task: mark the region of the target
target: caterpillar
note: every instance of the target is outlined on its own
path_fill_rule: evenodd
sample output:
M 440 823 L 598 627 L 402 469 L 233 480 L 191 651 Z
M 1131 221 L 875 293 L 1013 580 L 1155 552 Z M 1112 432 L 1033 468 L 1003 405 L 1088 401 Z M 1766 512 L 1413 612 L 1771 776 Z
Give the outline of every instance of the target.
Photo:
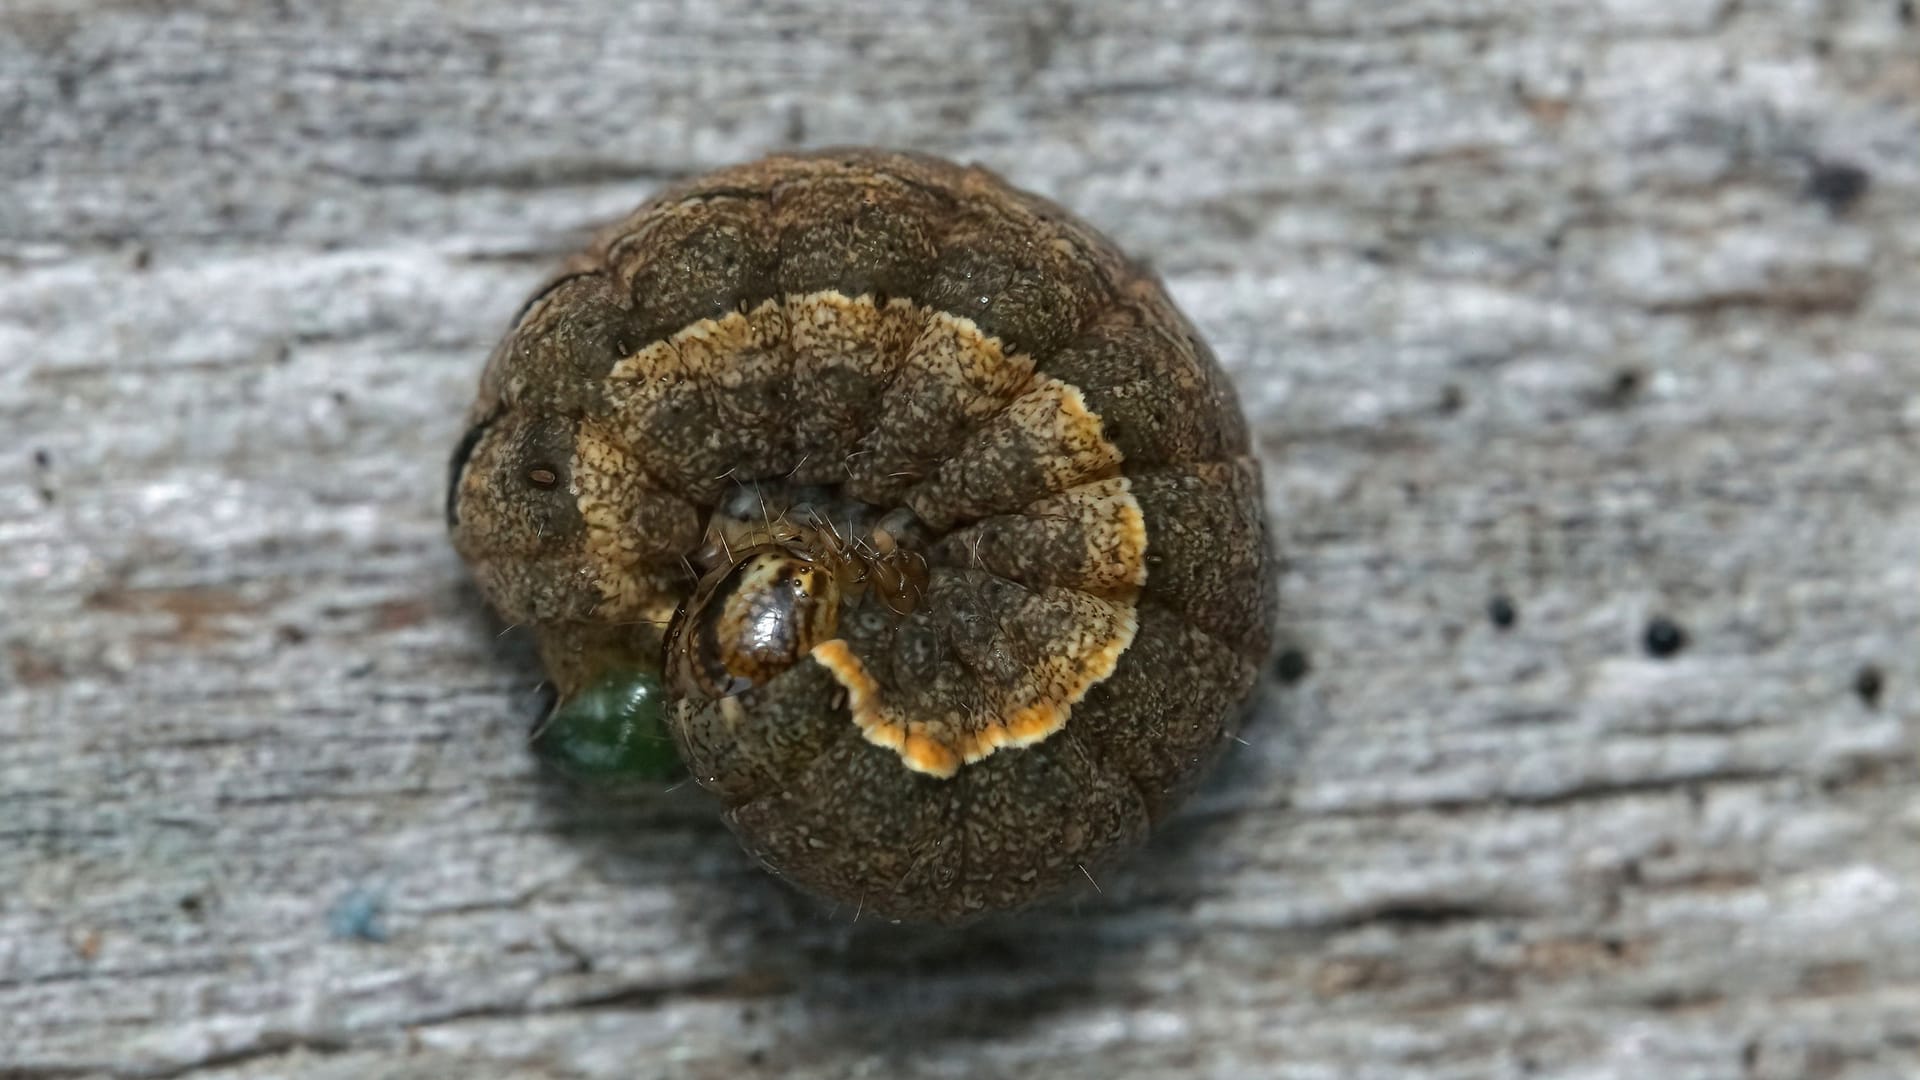
M 857 149 L 774 156 L 694 178 L 660 193 L 601 234 L 529 300 L 489 359 L 453 463 L 447 510 L 453 542 L 492 608 L 533 631 L 563 716 L 651 717 L 751 855 L 797 887 L 890 919 L 958 923 L 1051 897 L 1133 849 L 1177 805 L 1236 730 L 1271 644 L 1274 597 L 1260 470 L 1234 390 L 1211 353 L 1153 275 L 1072 214 L 983 170 L 913 154 Z

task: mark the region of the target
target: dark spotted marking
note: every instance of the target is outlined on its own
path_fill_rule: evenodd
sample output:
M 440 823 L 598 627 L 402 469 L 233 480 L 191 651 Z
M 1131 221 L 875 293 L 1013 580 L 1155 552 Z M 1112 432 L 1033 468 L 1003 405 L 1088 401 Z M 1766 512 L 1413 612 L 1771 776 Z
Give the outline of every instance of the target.
M 1648 654 L 1656 658 L 1665 659 L 1678 654 L 1687 644 L 1688 636 L 1685 630 L 1670 618 L 1663 615 L 1655 617 L 1648 622 L 1643 634 L 1643 644 Z

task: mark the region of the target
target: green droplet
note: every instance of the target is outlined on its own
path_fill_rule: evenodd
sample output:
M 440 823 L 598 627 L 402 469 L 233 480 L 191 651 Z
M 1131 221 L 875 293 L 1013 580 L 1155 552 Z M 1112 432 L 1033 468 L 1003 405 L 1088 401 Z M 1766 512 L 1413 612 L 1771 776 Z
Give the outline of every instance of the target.
M 536 754 L 570 779 L 600 787 L 630 781 L 663 781 L 681 776 L 685 772 L 665 723 L 666 694 L 659 674 L 641 671 L 610 671 L 563 703 L 536 730 L 531 743 Z

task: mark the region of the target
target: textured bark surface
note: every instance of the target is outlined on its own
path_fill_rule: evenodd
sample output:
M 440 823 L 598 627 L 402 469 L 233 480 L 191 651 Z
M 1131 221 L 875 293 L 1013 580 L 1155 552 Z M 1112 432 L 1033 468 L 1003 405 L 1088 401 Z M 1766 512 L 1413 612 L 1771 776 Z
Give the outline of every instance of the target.
M 0 24 L 0 1076 L 415 1077 L 1912 1076 L 1920 1067 L 1920 112 L 1920 27 L 1899 0 L 1635 0 L 897 5 L 346 3 L 323 15 L 296 4 L 11 1 Z M 1156 264 L 1244 390 L 1288 567 L 1282 587 L 1289 652 L 1241 751 L 1142 856 L 1069 905 L 959 933 L 917 933 L 813 907 L 748 864 L 697 790 L 610 806 L 581 801 L 535 772 L 522 746 L 538 674 L 522 638 L 488 623 L 444 538 L 444 465 L 482 359 L 527 290 L 589 231 L 669 180 L 785 145 L 893 143 L 982 163 L 1071 207 Z

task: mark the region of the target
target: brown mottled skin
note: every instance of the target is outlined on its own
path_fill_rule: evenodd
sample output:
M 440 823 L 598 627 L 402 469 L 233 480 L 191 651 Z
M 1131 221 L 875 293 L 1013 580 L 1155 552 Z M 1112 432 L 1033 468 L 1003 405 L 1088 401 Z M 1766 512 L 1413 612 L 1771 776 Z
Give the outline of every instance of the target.
M 448 509 L 455 542 L 498 611 L 536 629 L 552 681 L 568 696 L 609 665 L 660 667 L 664 625 L 684 598 L 716 504 L 745 487 L 782 514 L 803 486 L 873 519 L 905 506 L 929 572 L 924 593 L 905 616 L 863 595 L 845 604 L 837 629 L 883 702 L 911 729 L 977 756 L 944 777 L 907 767 L 907 751 L 878 743 L 850 715 L 848 676 L 808 657 L 734 698 L 680 697 L 671 714 L 683 757 L 750 852 L 793 884 L 883 917 L 956 923 L 1052 895 L 1139 843 L 1231 737 L 1269 646 L 1273 599 L 1260 479 L 1234 393 L 1214 359 L 1155 279 L 1072 215 L 983 171 L 919 156 L 849 149 L 774 157 L 700 177 L 660 194 L 613 227 L 530 302 L 488 364 L 455 467 Z

